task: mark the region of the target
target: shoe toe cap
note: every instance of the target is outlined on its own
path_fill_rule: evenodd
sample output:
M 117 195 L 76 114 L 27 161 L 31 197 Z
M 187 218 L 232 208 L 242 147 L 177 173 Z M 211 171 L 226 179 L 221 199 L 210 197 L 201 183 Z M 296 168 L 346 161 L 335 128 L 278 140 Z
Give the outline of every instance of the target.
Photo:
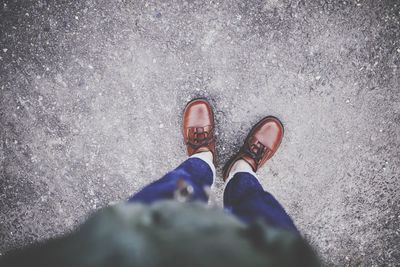
M 255 133 L 255 137 L 264 145 L 269 148 L 273 150 L 277 149 L 280 143 L 283 136 L 283 127 L 279 120 L 275 118 L 271 117 L 272 118 L 266 118 L 265 120 L 256 131 Z
M 188 104 L 188 105 L 185 110 L 184 115 L 184 126 L 187 127 L 204 127 L 210 125 L 212 125 L 212 113 L 210 105 L 204 100 L 195 100 Z

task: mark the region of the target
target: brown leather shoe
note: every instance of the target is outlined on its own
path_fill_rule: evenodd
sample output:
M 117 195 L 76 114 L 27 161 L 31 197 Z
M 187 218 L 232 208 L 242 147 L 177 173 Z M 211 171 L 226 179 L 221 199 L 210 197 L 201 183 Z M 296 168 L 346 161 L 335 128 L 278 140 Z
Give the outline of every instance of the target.
M 187 152 L 189 156 L 190 156 L 196 153 L 209 151 L 213 153 L 214 164 L 215 162 L 215 148 L 214 127 L 214 123 L 212 107 L 206 100 L 202 99 L 196 99 L 189 102 L 186 107 L 183 114 L 183 131 L 184 141 L 187 147 Z
M 237 160 L 242 159 L 249 163 L 255 172 L 269 159 L 274 155 L 280 144 L 282 139 L 284 130 L 281 122 L 275 117 L 270 116 L 264 118 L 253 127 L 240 150 L 225 166 L 223 170 L 223 176 L 224 182 L 228 177 L 229 173 L 232 167 Z

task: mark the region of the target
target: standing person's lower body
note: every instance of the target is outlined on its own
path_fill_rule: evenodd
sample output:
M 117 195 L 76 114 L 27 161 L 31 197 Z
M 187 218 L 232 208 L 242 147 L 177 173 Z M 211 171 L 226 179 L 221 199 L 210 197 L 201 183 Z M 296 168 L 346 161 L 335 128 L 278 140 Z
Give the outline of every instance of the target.
M 268 224 L 294 232 L 298 232 L 292 220 L 274 197 L 263 189 L 257 178 L 256 172 L 267 160 L 271 158 L 279 146 L 283 136 L 283 127 L 279 120 L 273 117 L 266 117 L 253 127 L 240 150 L 224 167 L 223 178 L 226 183 L 226 187 L 224 191 L 224 208 L 243 221 L 249 223 L 257 219 L 263 219 Z M 215 179 L 215 139 L 213 134 L 214 124 L 212 108 L 207 101 L 199 99 L 188 102 L 183 115 L 183 134 L 189 158 L 174 170 L 144 188 L 133 196 L 129 198 L 129 202 L 151 203 L 158 200 L 177 199 L 207 201 L 209 190 Z

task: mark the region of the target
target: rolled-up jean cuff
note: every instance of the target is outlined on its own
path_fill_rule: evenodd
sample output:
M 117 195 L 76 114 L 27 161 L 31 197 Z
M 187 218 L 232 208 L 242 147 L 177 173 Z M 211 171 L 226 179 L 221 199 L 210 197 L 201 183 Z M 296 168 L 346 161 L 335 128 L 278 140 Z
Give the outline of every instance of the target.
M 210 160 L 210 158 L 202 153 L 196 153 L 189 157 L 190 158 L 196 158 L 200 159 L 206 163 L 210 168 L 212 172 L 213 176 L 213 180 L 212 185 L 214 185 L 216 177 L 216 169 L 214 164 L 212 160 Z
M 258 177 L 256 173 L 252 170 L 247 168 L 243 169 L 242 168 L 238 168 L 234 170 L 236 171 L 231 172 L 228 177 L 225 183 L 223 191 L 224 193 L 229 183 L 232 179 L 237 173 L 246 173 L 251 175 L 255 177 L 254 178 L 258 180 Z

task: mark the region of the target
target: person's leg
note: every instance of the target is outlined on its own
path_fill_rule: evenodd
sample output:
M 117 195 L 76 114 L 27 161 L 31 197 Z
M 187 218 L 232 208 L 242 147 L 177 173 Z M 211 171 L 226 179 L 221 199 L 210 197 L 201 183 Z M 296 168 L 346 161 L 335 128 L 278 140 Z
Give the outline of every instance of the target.
M 129 198 L 127 202 L 132 202 L 151 203 L 160 200 L 173 199 L 175 195 L 183 184 L 189 192 L 188 200 L 194 200 L 207 201 L 208 197 L 204 189 L 206 186 L 211 186 L 215 178 L 215 168 L 213 162 L 213 156 L 211 152 L 202 152 L 193 155 L 174 170 L 168 173 L 158 180 L 150 184 Z
M 297 233 L 299 233 L 292 220 L 279 203 L 271 194 L 265 191 L 259 182 L 256 175 L 248 163 L 243 160 L 239 160 L 233 167 L 227 180 L 226 187 L 224 191 L 224 208 L 246 223 L 252 222 L 258 219 L 262 219 L 267 223 L 273 226 Z
M 295 232 L 298 232 L 291 219 L 278 202 L 272 195 L 264 190 L 258 180 L 255 172 L 267 162 L 274 154 L 277 150 L 283 138 L 283 125 L 276 117 L 266 117 L 253 127 L 240 150 L 224 167 L 223 177 L 226 182 L 226 187 L 224 193 L 224 207 L 245 222 L 251 222 L 259 218 L 271 225 Z
M 215 159 L 214 119 L 211 105 L 205 99 L 196 99 L 189 102 L 185 108 L 183 115 L 182 131 L 184 140 L 189 158 L 174 170 L 170 172 L 160 179 L 150 184 L 128 199 L 129 202 L 134 202 L 151 203 L 158 200 L 171 199 L 175 197 L 178 200 L 199 200 L 206 201 L 208 198 L 205 187 L 212 185 L 215 175 L 215 169 L 214 165 Z

